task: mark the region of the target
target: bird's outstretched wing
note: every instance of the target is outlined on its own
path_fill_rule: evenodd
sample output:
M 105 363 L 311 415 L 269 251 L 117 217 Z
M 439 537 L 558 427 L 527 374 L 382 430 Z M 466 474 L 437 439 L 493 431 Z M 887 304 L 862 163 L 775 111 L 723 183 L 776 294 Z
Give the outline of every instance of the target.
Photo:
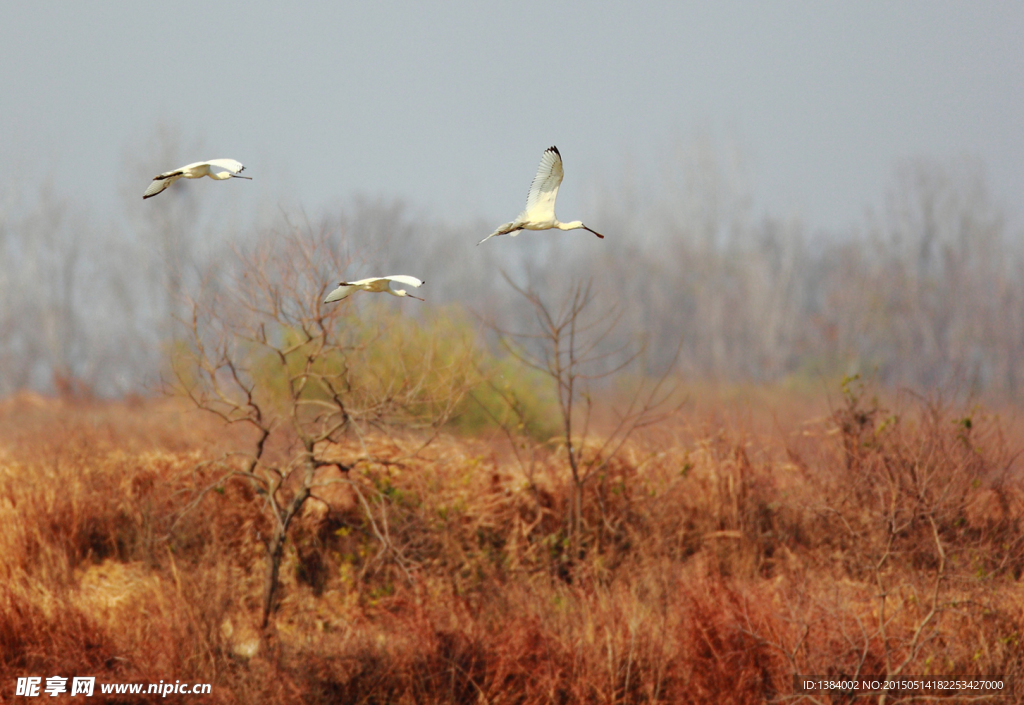
M 391 276 L 381 277 L 380 279 L 392 281 L 408 285 L 414 287 L 420 287 L 424 282 L 419 279 L 418 278 L 406 275 L 389 275 Z
M 170 172 L 155 177 L 144 193 L 143 199 L 147 199 L 160 193 L 164 190 L 176 179 L 170 177 L 174 176 L 174 172 Z
M 324 300 L 323 304 L 341 300 L 347 297 L 357 290 L 358 287 L 347 283 L 342 282 L 336 289 L 329 293 L 327 297 Z
M 212 167 L 216 167 L 224 169 L 233 174 L 236 174 L 244 170 L 245 167 L 239 161 L 232 159 L 215 159 L 205 162 Z
M 340 282 L 338 286 L 351 286 L 359 288 L 366 287 L 378 282 L 382 283 L 383 288 L 388 287 L 382 277 L 371 277 L 358 280 Z
M 529 214 L 531 219 L 542 220 L 553 219 L 555 201 L 560 184 L 563 178 L 563 169 L 561 157 L 557 147 L 551 146 L 544 153 L 529 192 L 524 214 Z
M 155 176 L 152 182 L 144 193 L 143 199 L 147 199 L 160 193 L 168 187 L 172 183 L 182 177 L 187 170 L 202 163 L 194 163 Z

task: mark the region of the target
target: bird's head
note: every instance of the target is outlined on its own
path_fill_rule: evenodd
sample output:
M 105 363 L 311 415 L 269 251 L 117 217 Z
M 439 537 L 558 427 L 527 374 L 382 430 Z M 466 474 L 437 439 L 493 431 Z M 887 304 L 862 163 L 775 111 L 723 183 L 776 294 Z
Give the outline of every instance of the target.
M 577 220 L 572 222 L 556 224 L 561 230 L 583 229 L 595 234 L 599 238 L 603 239 L 604 236 L 588 227 L 581 221 Z

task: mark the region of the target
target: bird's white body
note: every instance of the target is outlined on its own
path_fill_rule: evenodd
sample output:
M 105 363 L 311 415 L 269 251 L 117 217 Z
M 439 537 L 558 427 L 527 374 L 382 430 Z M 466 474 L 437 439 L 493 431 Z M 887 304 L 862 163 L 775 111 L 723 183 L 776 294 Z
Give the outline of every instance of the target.
M 424 283 L 417 278 L 405 275 L 393 275 L 382 277 L 375 277 L 349 282 L 340 282 L 338 287 L 327 296 L 324 301 L 325 304 L 343 299 L 355 292 L 360 290 L 374 293 L 384 292 L 395 296 L 415 298 L 419 300 L 423 300 L 401 289 L 394 290 L 390 288 L 390 282 L 396 282 L 418 288 Z
M 512 221 L 503 225 L 479 242 L 478 245 L 495 236 L 508 234 L 514 237 L 522 230 L 535 230 L 558 229 L 562 230 L 585 229 L 603 239 L 604 236 L 587 227 L 580 220 L 564 223 L 558 221 L 555 215 L 555 201 L 563 176 L 562 161 L 557 147 L 552 146 L 545 151 L 530 189 L 525 209 Z
M 144 194 L 143 199 L 149 198 L 160 193 L 175 181 L 181 178 L 195 179 L 207 176 L 216 180 L 225 180 L 231 178 L 251 179 L 252 178 L 237 175 L 245 168 L 240 162 L 232 159 L 215 159 L 202 162 L 193 163 L 172 171 L 157 175 Z

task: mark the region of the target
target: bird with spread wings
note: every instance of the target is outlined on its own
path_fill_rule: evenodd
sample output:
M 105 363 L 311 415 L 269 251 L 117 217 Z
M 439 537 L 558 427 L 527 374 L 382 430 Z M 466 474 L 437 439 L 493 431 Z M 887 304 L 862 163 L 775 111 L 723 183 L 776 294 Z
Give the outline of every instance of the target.
M 393 275 L 382 277 L 373 277 L 350 282 L 340 282 L 338 287 L 325 298 L 323 304 L 341 300 L 349 296 L 356 291 L 364 291 L 378 293 L 382 292 L 401 297 L 408 297 L 424 301 L 419 297 L 415 296 L 402 289 L 390 289 L 390 283 L 395 282 L 418 288 L 425 282 L 415 277 L 404 275 Z
M 545 151 L 530 189 L 525 209 L 512 221 L 503 225 L 479 242 L 478 245 L 493 237 L 508 234 L 514 237 L 522 230 L 535 230 L 558 229 L 562 230 L 585 229 L 603 240 L 604 236 L 588 227 L 578 220 L 566 223 L 559 222 L 555 215 L 555 202 L 560 184 L 563 178 L 563 167 L 561 157 L 557 147 L 551 146 Z
M 175 181 L 182 178 L 196 179 L 206 176 L 216 180 L 225 180 L 231 178 L 239 178 L 251 180 L 251 177 L 242 176 L 238 175 L 245 167 L 239 162 L 233 159 L 214 159 L 203 162 L 196 162 L 168 172 L 157 175 L 143 195 L 143 200 L 152 197 L 162 192 Z

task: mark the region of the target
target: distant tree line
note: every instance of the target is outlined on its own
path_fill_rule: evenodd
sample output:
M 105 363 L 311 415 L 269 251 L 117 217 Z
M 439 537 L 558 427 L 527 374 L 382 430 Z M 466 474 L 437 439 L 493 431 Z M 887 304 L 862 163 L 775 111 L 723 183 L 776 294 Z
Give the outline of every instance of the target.
M 0 198 L 0 395 L 24 388 L 116 395 L 152 391 L 180 332 L 185 300 L 200 286 L 214 286 L 234 250 L 284 229 L 303 228 L 328 233 L 341 258 L 354 264 L 336 277 L 407 273 L 423 278 L 427 306 L 456 304 L 509 329 L 525 329 L 533 312 L 522 305 L 500 273 L 523 285 L 558 293 L 591 278 L 598 307 L 618 305 L 621 317 L 608 350 L 622 348 L 626 339 L 647 341 L 643 362 L 649 375 L 661 372 L 681 347 L 678 365 L 683 375 L 723 381 L 771 381 L 791 375 L 826 376 L 859 372 L 873 373 L 884 383 L 926 388 L 950 383 L 1017 396 L 1024 381 L 1024 248 L 987 189 L 982 165 L 970 159 L 910 159 L 897 166 L 882 207 L 846 233 L 817 231 L 796 217 L 756 213 L 738 162 L 704 139 L 672 151 L 653 188 L 634 182 L 595 187 L 584 218 L 608 236 L 604 241 L 562 233 L 528 233 L 478 248 L 473 245 L 494 223 L 443 221 L 400 200 L 353 198 L 335 212 L 312 216 L 298 211 L 222 216 L 226 196 L 209 189 L 179 188 L 143 204 L 140 190 L 163 165 L 188 162 L 197 146 L 187 145 L 171 130 L 161 129 L 150 152 L 126 160 L 137 178 L 122 185 L 126 217 L 99 224 L 83 205 L 49 187 L 6 183 Z

